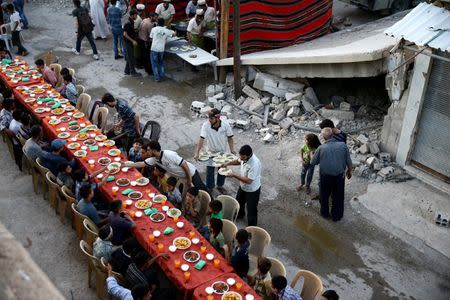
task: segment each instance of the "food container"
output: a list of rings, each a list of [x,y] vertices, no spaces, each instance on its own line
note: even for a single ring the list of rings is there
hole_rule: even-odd
[[[169,206],[163,206],[162,209],[163,211],[167,212],[169,210]]]
[[[137,211],[135,214],[135,217],[138,218],[142,217],[142,212],[141,211]]]
[[[183,228],[184,224],[184,223],[180,221],[181,222],[177,222],[176,225],[178,228]]]
[[[173,253],[178,249],[173,245],[172,245],[170,246],[169,247],[169,251]]]
[[[191,240],[194,245],[198,244],[200,241],[198,238],[194,238]]]
[[[155,237],[159,237],[161,234],[161,232],[157,230],[155,230],[154,232],[153,230],[153,234]]]
[[[181,266],[181,270],[186,272],[187,271],[189,270],[189,265],[185,264],[182,264]]]

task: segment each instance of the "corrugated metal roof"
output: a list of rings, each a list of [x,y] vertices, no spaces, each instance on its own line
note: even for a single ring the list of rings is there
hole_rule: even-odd
[[[402,38],[415,44],[421,46],[427,46],[444,51],[450,52],[450,11],[444,8],[440,8],[430,4],[425,3],[421,3],[401,20],[385,31],[385,34],[398,38]]]

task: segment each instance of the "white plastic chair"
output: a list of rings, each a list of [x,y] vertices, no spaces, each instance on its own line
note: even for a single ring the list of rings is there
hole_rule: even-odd
[[[303,283],[300,292],[302,299],[307,300],[315,300],[320,299],[323,289],[323,285],[320,278],[314,273],[310,271],[304,270],[299,270],[293,279],[291,283],[291,287],[294,288],[299,280],[302,279]]]
[[[222,203],[222,207],[223,219],[231,220],[232,222],[236,222],[236,220],[240,207],[240,205],[238,201],[234,198],[230,196],[226,195],[219,195],[216,199]]]
[[[269,233],[265,230],[262,228],[255,226],[249,226],[245,228],[250,234],[251,235],[250,242],[249,255],[252,255],[256,257],[262,256],[264,251],[265,247],[269,245],[271,241],[271,237]]]
[[[4,41],[7,49],[12,55],[13,43],[12,45],[12,40],[11,29],[9,24],[4,24],[0,26],[0,39]]]
[[[49,68],[53,70],[55,73],[57,80],[56,87],[60,87],[62,83],[63,78],[62,77],[60,73],[62,68],[63,67],[59,64],[57,63],[53,63],[49,65]]]
[[[85,87],[82,85],[76,85],[76,87],[78,95],[80,95],[85,92]]]
[[[237,226],[231,221],[226,219],[222,219],[223,226],[222,231],[223,237],[224,235],[225,244],[229,246],[228,247],[230,250],[233,249],[235,236],[238,230]]]
[[[92,120],[92,123],[98,126],[98,127],[104,134],[106,131],[107,119],[109,111],[108,108],[104,107],[97,107],[97,108],[94,113]]]
[[[89,104],[91,100],[91,96],[90,95],[85,93],[80,93],[76,105],[76,107],[79,111],[84,113],[87,117],[88,113],[88,110]]]
[[[211,198],[209,194],[205,191],[201,190],[199,190],[199,194],[198,196],[200,200],[201,204],[201,208],[199,214],[202,216],[199,227],[206,225],[206,217],[209,205],[210,201],[211,203]]]
[[[269,271],[272,277],[277,276],[281,276],[286,277],[286,270],[282,262],[279,260],[275,258],[271,257],[267,257],[271,262],[271,267],[270,271]]]

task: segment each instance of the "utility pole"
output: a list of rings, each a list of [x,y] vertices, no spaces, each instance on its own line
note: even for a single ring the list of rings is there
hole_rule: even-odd
[[[234,95],[236,101],[240,97],[242,92],[241,87],[241,62],[240,58],[241,54],[240,39],[240,0],[233,0],[233,58],[234,64],[233,62],[234,74]]]
[[[221,0],[221,4],[220,9],[221,9],[220,16],[221,19],[220,24],[220,35],[219,48],[220,46],[219,55],[219,59],[223,59],[227,58],[228,50],[228,46],[229,24],[230,2],[230,0]],[[219,70],[219,82],[225,83],[226,73],[226,66],[222,66]]]

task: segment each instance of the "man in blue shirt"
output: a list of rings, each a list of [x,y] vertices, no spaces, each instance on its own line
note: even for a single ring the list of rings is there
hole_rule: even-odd
[[[190,19],[194,17],[196,13],[197,5],[197,0],[190,0],[187,5],[185,10],[187,19]]]
[[[319,189],[321,209],[321,215],[325,218],[329,218],[330,214],[329,209],[329,198],[331,194],[332,200],[331,216],[334,221],[338,221],[343,217],[344,207],[344,194],[345,180],[344,173],[346,173],[347,178],[350,179],[352,175],[352,163],[348,148],[345,143],[337,140],[333,137],[333,132],[332,128],[327,127],[322,129],[322,135],[325,141],[316,151],[311,161],[311,165],[316,165],[320,164],[320,172]]]
[[[122,207],[122,200],[116,200],[111,203],[111,213],[109,217],[109,223],[114,233],[111,239],[112,245],[121,245],[125,240],[131,236],[131,231],[134,226],[135,228],[135,223],[131,217],[126,213],[121,211]]]
[[[123,126],[123,132],[126,136],[126,140],[125,147],[127,152],[131,148],[133,144],[135,139],[140,136],[140,131],[139,116],[130,108],[125,100],[119,99],[115,99],[110,93],[106,93],[102,98],[102,103],[108,106],[117,110],[118,114],[122,120]],[[112,132],[109,132],[108,135],[112,135]]]
[[[41,157],[43,166],[47,168],[56,176],[57,176],[58,172],[58,166],[63,163],[65,163],[70,164],[73,168],[74,166],[74,161],[70,162],[60,154],[63,150],[66,143],[66,140],[58,139],[56,139],[51,142],[51,148],[52,152],[43,151],[42,155]]]
[[[271,280],[272,287],[275,295],[276,295],[276,299],[281,300],[302,300],[302,299],[298,292],[297,292],[287,284],[287,280],[284,276],[278,275],[279,276],[274,276]]]
[[[125,52],[124,47],[123,33],[122,24],[121,17],[122,19],[122,13],[120,7],[116,5],[118,0],[110,0],[111,6],[107,9],[107,13],[108,21],[113,37],[113,47],[115,58],[116,60],[124,57],[119,55],[118,44],[120,43],[123,53]]]
[[[81,199],[78,203],[76,207],[78,211],[82,214],[86,216],[95,223],[99,228],[108,222],[108,218],[101,219],[97,211],[97,210],[91,201],[94,195],[94,191],[92,190],[91,186],[87,185],[81,187],[79,192],[80,192]]]

